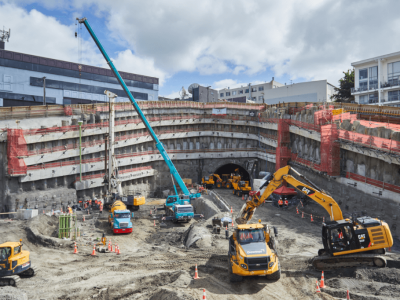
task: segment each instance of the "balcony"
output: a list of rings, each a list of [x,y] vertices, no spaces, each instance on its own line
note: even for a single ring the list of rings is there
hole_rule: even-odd
[[[375,84],[369,84],[369,86],[364,86],[356,88],[357,87],[351,88],[351,92],[352,94],[355,93],[360,93],[364,92],[373,91],[378,89],[378,85],[377,83]]]
[[[395,88],[399,88],[400,86],[400,80],[396,79],[397,80],[390,80],[387,82],[381,83],[381,87],[382,89]]]

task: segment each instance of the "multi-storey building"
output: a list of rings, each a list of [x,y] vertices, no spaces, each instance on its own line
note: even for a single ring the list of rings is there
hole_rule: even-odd
[[[355,102],[361,104],[373,104],[395,106],[400,106],[400,52],[388,54],[351,63],[355,70],[355,81],[354,88],[352,88],[352,94],[355,98]]]
[[[275,104],[285,102],[320,102],[331,101],[331,97],[334,92],[335,87],[325,80],[297,83],[293,83],[288,85],[277,82],[273,77],[272,81],[260,84],[243,86],[239,88],[226,88],[219,91],[219,99],[235,102],[246,102],[246,100],[251,100],[256,103]]]
[[[24,106],[43,105],[45,100],[45,104],[58,104],[62,105],[71,104],[86,104],[107,101],[104,91],[106,89],[113,92],[119,96],[117,101],[124,102],[129,101],[117,80],[109,69],[102,68],[20,53],[0,49],[0,106]],[[158,100],[158,78],[151,77],[124,72],[119,72],[136,100]]]

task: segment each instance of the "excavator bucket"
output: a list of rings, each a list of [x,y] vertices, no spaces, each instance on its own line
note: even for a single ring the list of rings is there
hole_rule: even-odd
[[[247,206],[246,202],[242,207],[237,216],[235,220],[237,224],[246,224],[252,217],[255,212],[256,208],[247,207]]]

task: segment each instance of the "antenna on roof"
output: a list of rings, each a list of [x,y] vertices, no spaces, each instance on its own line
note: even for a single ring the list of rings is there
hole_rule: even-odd
[[[11,30],[9,28],[9,31],[6,31],[3,26],[3,30],[0,30],[0,40],[1,42],[5,42],[5,41],[9,42],[9,39]]]

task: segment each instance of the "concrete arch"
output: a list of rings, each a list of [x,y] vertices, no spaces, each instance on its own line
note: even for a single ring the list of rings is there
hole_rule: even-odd
[[[250,174],[249,173],[246,169],[244,165],[245,164],[234,162],[236,163],[228,163],[222,164],[216,168],[215,169],[214,173],[221,175],[222,174],[227,174],[234,173],[235,171],[235,169],[239,169],[239,174],[241,174],[243,180],[249,181],[252,179]]]

